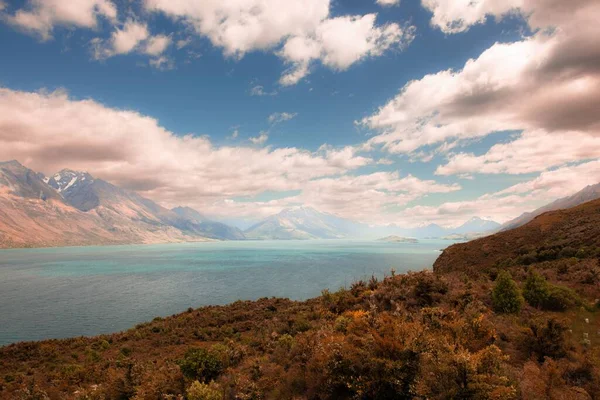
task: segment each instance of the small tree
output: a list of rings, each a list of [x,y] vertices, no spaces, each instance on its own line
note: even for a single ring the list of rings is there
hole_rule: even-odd
[[[223,369],[222,363],[220,359],[217,355],[202,348],[192,348],[187,351],[183,359],[178,361],[178,364],[184,376],[191,379],[199,380],[204,383],[215,379],[219,376]]]
[[[209,384],[205,384],[198,381],[194,381],[191,385],[186,391],[187,399],[190,400],[222,400],[223,396],[218,386],[214,382],[214,381]]]
[[[523,295],[525,299],[531,306],[536,307],[543,307],[548,299],[550,289],[548,284],[545,278],[535,271],[536,270],[530,269],[529,273],[523,289]]]
[[[508,271],[501,271],[498,275],[492,294],[492,302],[495,311],[501,313],[517,313],[521,310],[524,300],[516,284]]]

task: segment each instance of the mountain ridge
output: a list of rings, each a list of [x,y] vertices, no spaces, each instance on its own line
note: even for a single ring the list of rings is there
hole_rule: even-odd
[[[211,221],[196,223],[133,192],[122,189],[103,180],[95,178],[86,172],[65,169],[47,178],[22,165],[16,160],[0,162],[0,247],[42,247],[84,245],[152,243],[238,239],[245,238],[239,229]]]
[[[589,201],[600,198],[600,183],[593,185],[589,185],[572,195],[558,199],[533,211],[523,213],[518,217],[503,224],[499,229],[501,232],[519,227],[527,223],[536,217],[546,212],[571,208]]]

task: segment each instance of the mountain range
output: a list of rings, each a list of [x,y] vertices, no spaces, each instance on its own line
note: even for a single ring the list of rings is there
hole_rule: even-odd
[[[575,194],[555,201],[531,212],[527,212],[512,220],[507,222],[500,227],[499,231],[507,231],[524,225],[531,221],[538,216],[547,212],[571,208],[590,201],[595,200],[600,198],[600,184],[590,185]]]
[[[0,163],[0,247],[38,247],[80,245],[150,243],[218,240],[270,240],[363,238],[372,239],[393,235],[418,238],[441,237],[451,234],[479,234],[497,229],[500,224],[475,217],[456,229],[446,229],[434,224],[416,228],[407,229],[393,225],[382,227],[374,227],[318,211],[310,207],[291,207],[264,219],[244,231],[232,226],[212,220],[198,211],[188,207],[166,208],[132,191],[126,190],[84,172],[65,169],[48,177],[27,168],[15,160]]]
[[[50,177],[45,177],[25,167],[16,161],[0,162],[0,247],[38,247],[72,245],[147,243],[195,241],[204,241],[212,239],[245,239],[244,234],[239,229],[209,220],[184,209],[169,210],[133,192],[122,189],[103,180],[95,178],[86,172],[64,170]]]

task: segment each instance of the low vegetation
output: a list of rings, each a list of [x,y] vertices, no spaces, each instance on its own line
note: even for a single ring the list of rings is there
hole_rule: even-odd
[[[141,399],[229,400],[229,399],[600,399],[600,286],[598,256],[499,262],[496,254],[481,255],[481,269],[457,255],[508,248],[501,256],[509,256],[517,246],[504,234],[452,247],[443,254],[433,270],[398,275],[393,272],[380,280],[376,276],[335,291],[324,290],[321,296],[303,302],[269,298],[190,310],[167,318],[159,318],[118,334],[17,344],[0,348],[0,399],[77,399],[80,400]],[[579,228],[589,236],[600,229],[583,224]],[[540,248],[547,242],[542,238],[531,251],[541,255]],[[520,240],[528,234],[523,232],[515,237]]]

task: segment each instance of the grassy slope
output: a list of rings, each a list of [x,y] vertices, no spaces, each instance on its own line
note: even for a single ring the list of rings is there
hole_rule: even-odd
[[[435,271],[389,276],[381,281],[357,282],[350,288],[300,303],[275,298],[198,309],[143,324],[119,334],[18,344],[0,348],[0,399],[175,399],[183,395],[194,379],[202,380],[204,375],[185,377],[177,363],[190,348],[204,348],[218,361],[219,371],[214,387],[223,399],[408,399],[412,398],[449,399],[600,399],[600,318],[595,299],[600,298],[600,284],[593,273],[600,270],[596,254],[599,202],[592,202],[573,209],[543,215],[520,229],[450,247],[435,264]],[[542,311],[527,305],[517,314],[498,314],[493,311],[491,293],[497,271],[507,267],[520,287],[532,267],[554,284],[575,289],[582,298],[582,305],[562,312]],[[576,258],[558,256],[565,247],[588,248]],[[536,327],[544,327],[554,318],[565,330],[543,331],[535,335]],[[558,259],[537,260],[548,256],[547,249],[554,249]]]

